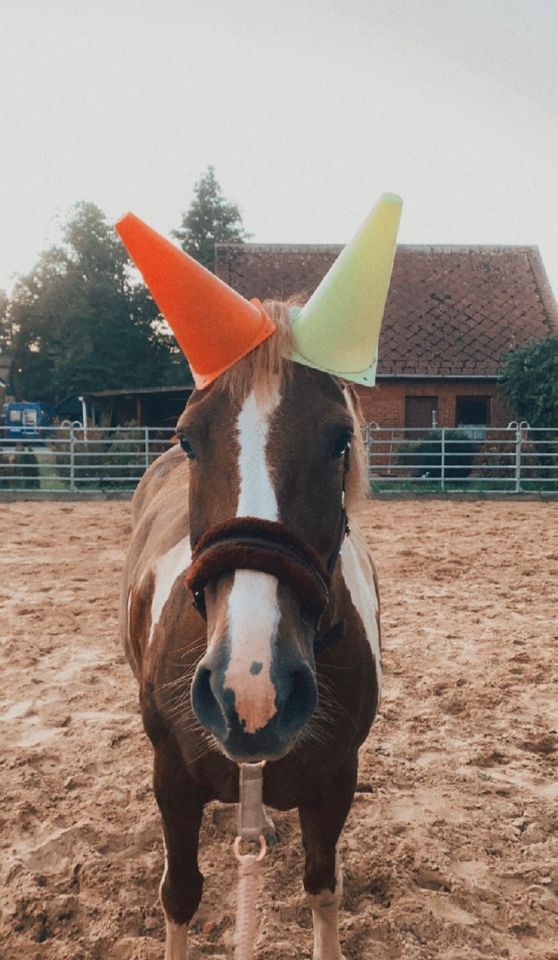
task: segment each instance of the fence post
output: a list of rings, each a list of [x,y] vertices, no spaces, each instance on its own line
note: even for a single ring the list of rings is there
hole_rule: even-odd
[[[74,426],[72,422],[70,426],[70,490],[72,493],[76,493],[75,470],[75,439]]]
[[[521,482],[521,463],[522,441],[522,432],[520,423],[516,423],[516,430],[515,455],[515,492],[518,493],[522,491]]]
[[[441,491],[444,492],[445,490],[445,434],[446,428],[442,426],[441,433]]]
[[[364,426],[364,441],[366,460],[366,470],[367,496],[370,492],[371,474],[371,436],[370,425],[367,421]]]
[[[144,458],[145,470],[147,470],[149,466],[149,428],[146,426],[144,429]]]

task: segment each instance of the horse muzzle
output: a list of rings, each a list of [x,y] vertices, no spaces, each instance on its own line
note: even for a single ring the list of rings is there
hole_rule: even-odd
[[[263,704],[259,703],[255,690],[252,702],[252,712],[247,715],[245,709],[241,720],[237,703],[237,692],[225,685],[225,672],[209,652],[198,665],[191,688],[191,699],[194,712],[199,721],[214,737],[227,756],[237,762],[246,761],[277,760],[290,750],[297,736],[315,710],[318,698],[316,679],[312,667],[302,659],[283,666],[273,684],[274,702]],[[260,722],[257,716],[260,709]]]

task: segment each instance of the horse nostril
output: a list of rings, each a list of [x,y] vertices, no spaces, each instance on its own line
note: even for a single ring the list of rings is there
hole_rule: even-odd
[[[191,699],[192,707],[197,718],[204,727],[219,736],[223,735],[227,726],[223,711],[211,687],[211,669],[199,663],[193,679],[191,689]]]
[[[306,665],[290,673],[290,689],[281,711],[281,726],[285,729],[293,728],[298,729],[310,718],[317,705],[317,686],[315,678],[310,668]]]

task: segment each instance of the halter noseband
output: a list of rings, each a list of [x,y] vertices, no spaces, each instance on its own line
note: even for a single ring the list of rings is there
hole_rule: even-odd
[[[287,584],[295,593],[309,614],[317,618],[325,607],[329,597],[330,576],[316,551],[288,530],[283,524],[251,517],[238,517],[226,523],[213,527],[202,536],[195,546],[192,556],[192,564],[186,574],[186,584],[192,592],[196,609],[205,616],[204,590],[210,580],[239,569],[248,569],[271,574]]]

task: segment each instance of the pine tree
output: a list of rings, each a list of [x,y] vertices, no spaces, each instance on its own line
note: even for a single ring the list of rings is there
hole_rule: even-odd
[[[172,233],[180,242],[182,249],[208,269],[215,272],[215,242],[230,242],[243,243],[250,235],[244,230],[241,213],[237,205],[225,199],[215,174],[213,166],[209,165],[206,172],[196,184],[194,188],[194,198],[188,211],[183,214],[181,226]]]

